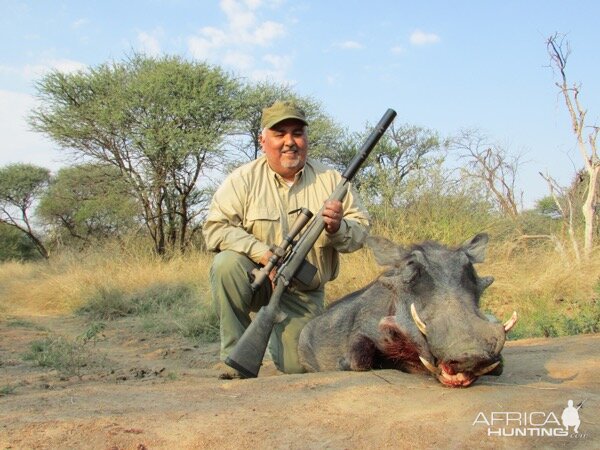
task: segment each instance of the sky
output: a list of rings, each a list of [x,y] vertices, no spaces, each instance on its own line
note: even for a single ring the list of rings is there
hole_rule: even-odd
[[[32,1],[0,0],[0,166],[16,162],[35,163],[55,171],[68,163],[67,152],[28,128],[26,117],[37,102],[34,83],[52,68],[71,73],[140,52],[152,56],[173,55],[217,65],[237,76],[253,80],[266,80],[290,84],[298,94],[316,99],[334,120],[356,132],[378,121],[388,107],[397,110],[397,122],[433,129],[445,137],[455,135],[462,129],[476,129],[514,155],[523,155],[517,182],[527,208],[549,192],[540,172],[547,173],[566,186],[582,163],[564,103],[555,84],[557,77],[550,67],[545,40],[555,32],[565,33],[571,48],[567,69],[568,81],[581,85],[580,101],[588,111],[588,124],[600,124],[600,59],[597,54],[600,37],[600,2],[589,0],[418,1],[388,0],[224,0]]]

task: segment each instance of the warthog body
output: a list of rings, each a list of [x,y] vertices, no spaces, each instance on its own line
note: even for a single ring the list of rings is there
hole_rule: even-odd
[[[300,361],[308,371],[367,370],[374,368],[393,368],[412,373],[433,372],[442,383],[449,386],[468,386],[484,373],[498,375],[502,370],[500,353],[504,345],[506,332],[515,324],[516,314],[504,325],[489,320],[479,309],[479,300],[482,293],[493,281],[492,277],[478,277],[472,264],[483,261],[488,239],[487,234],[479,234],[454,250],[435,242],[427,242],[404,249],[383,238],[371,237],[367,243],[373,249],[376,261],[381,265],[392,267],[371,284],[337,301],[322,315],[312,320],[302,331],[299,342]]]

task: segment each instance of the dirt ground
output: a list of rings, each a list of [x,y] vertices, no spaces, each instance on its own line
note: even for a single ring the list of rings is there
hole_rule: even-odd
[[[411,375],[388,370],[360,373],[279,374],[270,362],[265,363],[258,378],[247,380],[217,380],[214,366],[218,361],[218,344],[192,345],[182,338],[152,336],[139,332],[131,320],[110,321],[95,344],[87,343],[89,363],[78,376],[67,377],[23,359],[32,342],[56,334],[72,338],[82,334],[88,325],[80,316],[10,317],[0,323],[0,449],[338,449],[387,448],[600,448],[600,335],[509,342],[504,350],[505,370],[501,377],[483,377],[467,389],[447,389],[429,376]],[[577,435],[571,426],[567,434],[559,421],[569,399],[579,408],[580,426]]]

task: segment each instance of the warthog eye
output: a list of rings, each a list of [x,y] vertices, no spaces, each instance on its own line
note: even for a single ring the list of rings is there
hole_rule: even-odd
[[[416,282],[420,276],[422,268],[421,264],[420,264],[413,260],[409,260],[406,265],[402,273],[403,282],[406,284],[412,284]]]

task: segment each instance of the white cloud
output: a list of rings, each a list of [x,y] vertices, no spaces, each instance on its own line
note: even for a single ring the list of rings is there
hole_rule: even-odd
[[[284,24],[270,20],[263,20],[258,17],[259,8],[265,6],[265,2],[260,0],[220,0],[220,7],[226,18],[226,23],[221,27],[203,27],[196,34],[187,38],[188,49],[194,58],[213,61],[220,64],[225,64],[236,69],[242,70],[253,76],[258,73],[262,74],[276,72],[278,77],[284,70],[281,65],[277,68],[256,68],[254,62],[258,60],[255,54],[258,48],[270,46],[277,39],[286,35],[286,28]],[[273,65],[275,61],[267,61],[267,63]]]
[[[249,9],[244,10],[243,6],[239,4],[239,2],[235,0],[222,0],[220,3],[220,7],[227,16],[229,25],[231,29],[247,30],[249,28],[253,26],[256,20],[254,12],[252,10],[258,5],[246,5]]]
[[[53,70],[57,70],[66,73],[72,73],[86,69],[87,66],[83,63],[77,61],[66,59],[45,59],[36,64],[28,64],[19,69],[18,70],[23,77],[28,80],[39,78]]]
[[[230,51],[225,53],[223,57],[223,63],[224,63],[236,69],[241,70],[247,70],[252,68],[254,64],[254,59],[252,56],[242,52],[236,51]]]
[[[361,49],[365,46],[358,42],[350,40],[348,40],[340,43],[336,44],[336,47],[343,49],[354,50]]]
[[[221,0],[220,4],[221,10],[226,14],[227,22],[223,28],[205,27],[200,30],[199,35],[193,37],[188,40],[198,45],[198,41],[202,42],[202,54],[205,49],[217,49],[228,46],[243,45],[253,45],[266,46],[276,39],[286,34],[284,24],[272,21],[258,21],[256,11],[263,3],[258,1]]]
[[[80,18],[72,23],[71,26],[72,28],[77,29],[86,26],[90,21],[86,18]]]
[[[333,75],[329,74],[331,75],[327,75],[325,80],[328,85],[333,86],[337,84],[338,80],[338,76],[337,75]]]
[[[400,54],[404,53],[405,49],[401,46],[397,45],[390,48],[390,52],[394,54]]]
[[[263,60],[272,66],[276,70],[282,71],[286,71],[291,65],[291,57],[287,56],[283,56],[271,54],[268,54],[263,57]]]
[[[250,76],[253,80],[260,81],[260,80],[271,81],[285,82],[292,85],[294,83],[286,78],[286,75],[292,63],[291,57],[271,54],[266,54],[262,59],[265,64],[261,69],[256,69],[251,71]]]
[[[58,162],[60,158],[58,152],[55,147],[40,134],[30,130],[26,118],[35,104],[35,99],[31,95],[8,91],[0,90],[0,134],[3,138],[0,148],[0,166],[17,162],[28,162],[55,170],[60,166]]]
[[[411,44],[416,45],[421,45],[434,44],[440,42],[440,38],[437,34],[433,33],[426,33],[420,30],[415,30],[410,36],[410,40]]]
[[[142,31],[138,33],[137,39],[140,46],[142,52],[150,56],[159,56],[161,52],[160,40],[164,34],[163,30],[161,28],[157,28],[151,32],[146,32]]]
[[[285,29],[283,25],[279,23],[271,21],[265,21],[261,26],[257,27],[252,35],[253,39],[250,39],[249,43],[255,43],[259,45],[265,46],[269,44],[276,39],[284,35],[285,33]]]

